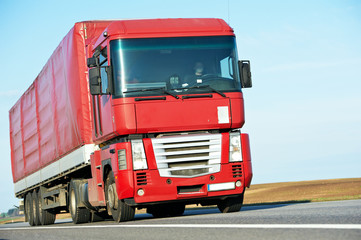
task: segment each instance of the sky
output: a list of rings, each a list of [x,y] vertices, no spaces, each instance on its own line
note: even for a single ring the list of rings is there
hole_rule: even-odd
[[[60,1],[36,0],[0,0],[0,52],[4,54],[0,61],[0,150],[2,154],[0,161],[0,212],[5,212],[20,202],[15,197],[11,170],[8,111],[31,84],[62,39],[76,22],[87,20],[119,19],[172,18],[187,18],[200,17],[223,18],[236,32],[239,58],[250,60],[254,88],[244,89],[246,123],[242,130],[250,135],[253,170],[253,184],[292,181],[361,177],[361,0],[304,0],[300,1],[234,0],[184,0],[180,1],[148,0],[127,1],[119,0],[95,1],[91,0],[83,1],[64,0]]]

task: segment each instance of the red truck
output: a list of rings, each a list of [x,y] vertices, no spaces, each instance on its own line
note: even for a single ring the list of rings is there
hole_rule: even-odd
[[[248,135],[240,132],[245,121],[242,88],[252,87],[249,61],[238,61],[234,31],[222,19],[151,19],[147,20],[89,21],[77,23],[63,39],[33,83],[9,111],[12,172],[16,197],[23,198],[26,220],[31,226],[53,224],[57,213],[70,212],[74,223],[81,223],[100,220],[111,217],[117,222],[134,219],[135,210],[144,208],[155,217],[161,217],[182,215],[187,204],[216,205],[222,213],[239,211],[242,206],[245,188],[250,186],[252,170]]]

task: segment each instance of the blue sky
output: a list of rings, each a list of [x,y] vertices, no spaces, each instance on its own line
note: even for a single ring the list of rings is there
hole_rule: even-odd
[[[262,183],[337,178],[361,177],[361,18],[361,1],[349,0],[258,1],[228,0],[198,0],[166,1],[162,0],[114,1],[67,1],[22,1],[0,0],[0,48],[3,56],[0,60],[1,77],[0,100],[0,149],[2,153],[0,173],[0,213],[18,204],[18,200],[14,197],[10,158],[8,111],[33,81],[59,43],[76,21],[110,19],[213,17],[225,19],[234,29],[237,37],[239,59],[251,59],[253,88],[244,90],[246,113],[246,123],[242,131],[250,133],[254,175],[253,183]]]

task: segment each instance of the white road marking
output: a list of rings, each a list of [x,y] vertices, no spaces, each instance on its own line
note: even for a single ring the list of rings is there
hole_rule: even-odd
[[[354,229],[361,230],[361,224],[163,224],[135,225],[124,225],[118,224],[120,225],[81,225],[59,226],[50,226],[30,227],[8,228],[0,228],[0,231],[9,230],[39,230],[62,229],[76,229],[99,228],[219,228],[226,229],[224,228],[237,229],[334,229],[345,230]]]

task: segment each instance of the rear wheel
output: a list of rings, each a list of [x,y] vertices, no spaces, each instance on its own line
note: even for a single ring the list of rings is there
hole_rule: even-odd
[[[37,195],[38,209],[39,209],[38,216],[39,220],[41,225],[49,225],[54,223],[56,218],[56,214],[47,210],[43,210],[42,207],[42,200],[41,191],[39,190]]]
[[[35,189],[32,194],[32,206],[33,220],[34,226],[40,225],[39,210],[39,202],[38,193]]]
[[[242,194],[236,197],[230,197],[220,201],[217,205],[219,210],[223,213],[236,212],[240,211],[241,208],[243,203],[244,195],[245,194]]]
[[[31,193],[27,193],[25,197],[25,209],[26,219],[32,227],[33,226],[34,226],[33,209],[33,203],[32,195]]]
[[[78,185],[72,180],[70,183],[69,194],[69,209],[73,222],[76,224],[89,222],[91,215],[91,214],[90,210],[84,207],[79,207],[78,204],[79,198],[76,186]]]
[[[114,177],[112,172],[110,172],[107,177],[105,187],[105,194],[107,209],[109,215],[112,215],[113,220],[117,222],[133,220],[135,213],[135,209],[127,204],[122,200],[119,200],[116,188]]]

